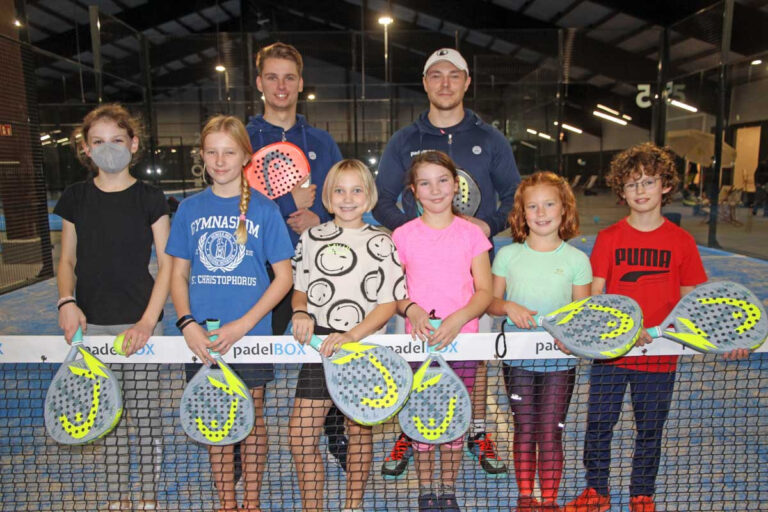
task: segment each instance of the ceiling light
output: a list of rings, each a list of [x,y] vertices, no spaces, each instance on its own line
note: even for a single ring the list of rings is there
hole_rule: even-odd
[[[691,105],[672,99],[673,100],[669,100],[670,104],[678,108],[692,112],[697,112],[698,110],[697,108]]]
[[[216,64],[215,70],[218,72],[222,72],[226,71],[226,67],[220,64],[218,64],[217,66]]]
[[[14,21],[13,25],[20,28],[21,26],[22,28],[22,23],[17,19],[15,20]]]
[[[316,99],[316,95],[313,93],[309,93],[307,97],[308,100],[311,101],[315,100]]]
[[[596,110],[593,111],[593,115],[610,121],[623,126],[627,125],[627,121],[620,118],[615,117],[600,111]]]
[[[49,134],[45,134],[40,137],[41,142],[42,141],[44,141],[50,139],[50,135]]]
[[[551,136],[545,133],[539,131],[538,136],[547,140],[553,140]]]
[[[579,128],[575,127],[565,123],[563,123],[562,128],[571,131],[578,134],[582,134],[583,132],[584,131]],[[558,125],[558,124],[557,120],[556,122],[555,120],[554,125]]]
[[[762,60],[760,59],[756,59],[752,61],[751,60],[751,65],[755,65],[756,66],[762,64]]]
[[[536,135],[538,132],[536,130],[529,128],[527,128],[526,131],[531,134]]]
[[[610,113],[618,116],[619,114],[620,116],[620,112],[601,104],[597,104],[597,108],[604,110]]]
[[[519,141],[521,145],[528,147],[532,149],[537,149],[537,146],[526,141],[522,140]]]
[[[393,18],[385,15],[386,16],[381,16],[378,20],[379,24],[387,26],[393,22]]]

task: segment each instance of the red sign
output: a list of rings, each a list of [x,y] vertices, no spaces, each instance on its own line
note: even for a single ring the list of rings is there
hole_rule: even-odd
[[[0,136],[12,136],[12,125],[10,124],[0,124]]]

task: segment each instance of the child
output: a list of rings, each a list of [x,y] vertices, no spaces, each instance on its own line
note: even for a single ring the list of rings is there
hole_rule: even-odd
[[[207,122],[201,133],[201,154],[213,186],[181,202],[173,223],[167,251],[173,258],[171,294],[179,319],[177,323],[190,349],[201,362],[213,364],[208,348],[224,354],[245,335],[271,335],[271,310],[291,287],[290,258],[293,252],[285,225],[275,204],[248,186],[242,170],[251,158],[251,146],[243,123],[233,116],[215,116]],[[263,414],[264,386],[275,377],[271,364],[234,364],[233,368],[251,389],[256,412],[255,428],[241,447],[245,495],[243,509],[252,512],[260,510],[259,496],[267,449],[266,429]],[[221,512],[237,511],[234,483],[233,446],[209,446],[213,475],[220,499]],[[223,326],[208,333],[198,323],[207,318],[218,318]],[[187,365],[187,381],[197,372],[199,365]],[[270,283],[266,270],[267,262],[274,268],[275,279]],[[213,334],[219,336],[214,343],[208,340]]]
[[[445,348],[461,332],[478,332],[478,317],[482,315],[490,303],[492,285],[488,252],[491,244],[480,228],[454,214],[451,202],[459,184],[455,164],[446,154],[436,151],[426,151],[413,158],[408,176],[408,182],[415,198],[423,207],[424,215],[406,223],[394,231],[393,238],[405,270],[409,299],[398,302],[398,308],[407,318],[406,330],[437,349]],[[455,482],[462,455],[463,437],[441,445],[441,475],[438,483],[433,482],[434,464],[433,445],[413,443],[419,483],[419,510],[427,512],[445,511],[456,512],[460,511],[455,494]],[[471,393],[477,366],[476,360],[450,363]],[[443,321],[436,330],[430,325],[428,312],[433,309]]]
[[[167,202],[162,191],[131,176],[129,169],[139,149],[141,134],[140,123],[123,106],[107,103],[89,112],[71,138],[79,147],[78,156],[85,166],[97,173],[94,177],[67,187],[53,212],[62,217],[61,257],[57,274],[59,323],[69,343],[79,326],[88,335],[115,335],[125,333],[124,349],[127,356],[133,354],[145,346],[151,335],[163,335],[161,319],[169,288],[172,259],[164,253],[170,227]],[[127,499],[109,502],[111,508],[155,509],[153,488],[145,484],[133,502]],[[152,456],[154,449],[151,436],[139,436],[140,460],[145,461],[139,469],[141,475],[153,475]],[[125,387],[126,408],[135,410],[136,386]],[[154,281],[148,269],[153,243],[157,254],[158,273]],[[159,427],[159,415],[154,411],[140,427]],[[122,381],[135,380],[132,370],[117,371]],[[118,464],[117,473],[129,479],[130,469],[127,465]],[[124,434],[115,437],[123,450],[128,437]],[[122,486],[110,494],[116,496],[127,487]],[[135,423],[130,414],[127,421]]]
[[[613,293],[629,296],[642,306],[644,325],[654,326],[660,324],[683,296],[708,279],[692,235],[661,216],[661,206],[669,202],[679,180],[672,153],[648,142],[629,148],[614,157],[607,179],[619,199],[625,200],[630,210],[629,216],[599,233],[591,257],[593,273],[592,294]],[[668,415],[674,385],[677,356],[638,356],[593,363],[591,368],[587,423],[583,458],[586,469],[587,489],[562,509],[568,512],[602,512],[610,509],[609,485],[612,429],[618,421],[626,388],[629,383],[637,434],[634,448],[630,486],[630,512],[656,512],[653,498],[659,465],[664,424]],[[636,345],[640,346],[653,341],[643,329]],[[639,251],[651,255],[664,255],[639,259],[623,256]],[[736,350],[726,355],[727,359],[745,357],[748,351]]]
[[[579,222],[574,195],[568,183],[561,177],[549,172],[539,172],[523,180],[515,195],[514,205],[509,217],[512,235],[516,243],[502,248],[493,262],[493,301],[487,312],[508,317],[518,328],[529,329],[535,326],[533,315],[551,312],[573,301],[589,297],[592,275],[589,260],[585,254],[564,241],[578,234]],[[553,365],[551,361],[533,360],[504,361],[503,373],[514,419],[514,462],[519,494],[516,511],[523,512],[560,510],[556,502],[563,466],[562,430],[574,385],[576,359],[565,359]],[[538,466],[542,503],[533,498],[534,482]]]
[[[327,335],[319,351],[328,357],[344,343],[360,340],[381,329],[396,311],[397,300],[406,298],[403,272],[390,236],[365,223],[362,218],[376,203],[377,193],[371,172],[359,160],[343,160],[331,167],[322,191],[323,205],[335,216],[334,220],[309,229],[302,234],[295,256],[295,281],[292,301],[294,337],[301,343],[308,343],[312,334]],[[324,470],[318,446],[318,441],[327,412],[332,403],[326,387],[321,363],[303,364],[298,378],[294,405],[290,421],[290,441],[299,481],[303,510],[323,510]],[[363,495],[372,460],[372,429],[348,420],[349,448],[347,467],[346,511],[362,510]]]

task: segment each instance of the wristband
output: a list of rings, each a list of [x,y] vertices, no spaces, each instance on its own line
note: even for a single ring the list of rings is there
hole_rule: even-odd
[[[57,304],[57,309],[59,310],[65,305],[70,303],[74,303],[77,301],[73,298],[65,298],[67,299],[62,301],[60,300]]]
[[[58,309],[59,307],[65,303],[67,303],[70,301],[75,301],[75,297],[70,295],[71,296],[67,296],[59,298],[56,305]]]
[[[407,318],[407,312],[409,308],[418,304],[415,302],[410,302],[405,308],[403,314],[403,316]]]
[[[190,323],[196,321],[192,315],[190,314],[186,314],[188,315],[184,315],[176,321],[176,326],[180,331]]]
[[[316,320],[315,316],[307,311],[303,310],[294,310],[292,314],[292,316],[298,313],[300,313],[304,314],[308,316],[314,321],[316,322]]]

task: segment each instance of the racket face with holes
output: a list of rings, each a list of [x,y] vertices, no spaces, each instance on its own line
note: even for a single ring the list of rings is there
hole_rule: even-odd
[[[224,361],[217,357],[218,368],[203,366],[187,385],[182,396],[180,407],[180,419],[182,427],[188,436],[198,442],[210,445],[225,445],[237,443],[249,435],[254,425],[255,413],[253,400],[246,385]]]
[[[626,296],[610,294],[602,294],[573,302],[545,316],[541,323],[542,327],[554,337],[559,340],[574,354],[582,358],[595,359],[610,359],[625,355],[634,345],[642,327],[642,311],[637,302]]]
[[[117,425],[122,415],[123,405],[121,389],[118,380],[105,364],[93,355],[81,344],[73,344],[72,348],[51,382],[46,396],[44,408],[44,416],[47,433],[58,443],[73,445],[89,443],[106,435]]]
[[[310,165],[302,150],[297,146],[289,142],[277,142],[263,147],[253,154],[250,162],[245,169],[245,175],[251,187],[272,199],[280,197],[288,193],[303,179],[310,173]]]
[[[414,374],[410,397],[398,415],[398,419],[403,432],[415,441],[428,444],[440,444],[452,441],[464,435],[469,427],[471,419],[471,400],[465,385],[439,354],[431,354]],[[434,368],[430,367],[432,362],[437,362],[439,366]]]
[[[481,195],[479,187],[475,179],[469,173],[461,168],[457,169],[458,179],[458,190],[453,199],[453,205],[458,213],[469,216],[474,216],[477,212],[479,208],[481,200]]]
[[[368,343],[357,342],[344,344],[331,358],[323,358],[323,362],[327,388],[334,403],[345,416],[362,425],[375,425],[383,422],[394,416],[406,402],[412,385],[413,373],[409,365],[400,355],[388,348]]]
[[[726,353],[736,349],[755,349],[762,345],[768,335],[768,318],[762,303],[750,290],[739,284],[727,281],[705,283],[683,297],[657,330],[666,329],[670,325],[674,325],[674,331],[663,330],[662,336],[704,353]]]

